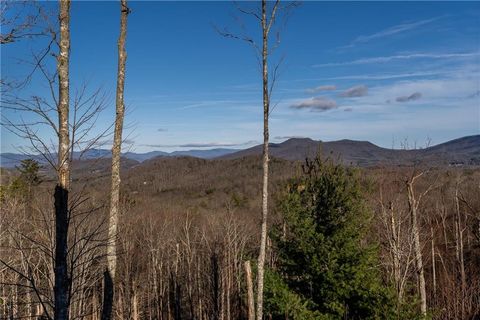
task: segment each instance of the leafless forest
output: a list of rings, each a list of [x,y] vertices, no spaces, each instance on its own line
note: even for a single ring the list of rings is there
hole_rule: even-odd
[[[317,168],[306,162],[283,160],[269,156],[269,130],[270,101],[277,75],[277,65],[270,61],[270,52],[281,42],[270,35],[281,16],[289,13],[299,4],[261,1],[256,12],[237,6],[239,13],[256,19],[261,41],[218,28],[219,36],[244,41],[255,48],[261,69],[263,125],[263,155],[231,159],[204,160],[190,157],[155,158],[141,163],[120,158],[124,120],[124,90],[128,67],[125,44],[129,40],[127,23],[130,10],[126,0],[119,1],[119,26],[117,82],[112,123],[100,136],[90,136],[98,113],[104,111],[106,100],[101,91],[72,90],[69,83],[70,27],[70,0],[60,0],[58,16],[51,17],[35,3],[26,19],[3,21],[13,7],[11,2],[2,3],[2,26],[18,25],[2,29],[1,46],[39,36],[51,39],[45,52],[33,55],[32,73],[40,73],[51,97],[21,96],[22,86],[30,79],[14,82],[2,78],[2,108],[35,115],[39,121],[26,123],[19,118],[2,119],[2,124],[30,143],[33,152],[42,154],[46,163],[42,168],[36,161],[26,160],[16,169],[1,169],[0,218],[0,319],[211,319],[218,320],[249,319],[480,319],[480,172],[477,166],[382,165],[359,168],[336,164],[339,160],[317,159]],[[346,195],[335,211],[341,216],[346,208],[361,208],[362,220],[350,229],[366,230],[349,249],[352,257],[368,252],[368,269],[354,272],[361,274],[379,275],[375,287],[392,309],[381,314],[381,304],[364,308],[375,312],[363,317],[345,300],[343,304],[324,307],[315,304],[314,289],[286,288],[283,281],[296,281],[300,276],[287,276],[282,243],[292,231],[285,199],[294,202],[309,193],[307,182],[301,176],[347,191],[351,180],[358,181],[358,190]],[[88,150],[104,139],[112,139],[112,156],[93,160],[79,160],[73,153]],[[338,287],[334,284],[320,292],[325,298],[359,284],[346,276]],[[36,125],[52,130],[52,141],[37,134]],[[316,244],[331,243],[335,249],[338,239],[326,236]],[[339,271],[350,262],[333,260]],[[54,51],[55,67],[45,60]],[[313,198],[323,195],[321,183],[314,193]],[[333,272],[321,264],[317,269],[326,274]],[[327,212],[328,202],[317,210],[321,214]],[[356,293],[368,297],[371,292]]]
[[[120,199],[120,217],[118,239],[118,275],[115,285],[117,292],[114,317],[120,319],[242,319],[247,317],[246,285],[244,261],[254,261],[259,237],[259,220],[261,180],[261,160],[252,157],[236,160],[202,160],[190,158],[158,159],[125,170]],[[471,319],[479,315],[479,204],[478,191],[479,173],[477,169],[440,169],[428,170],[415,181],[413,195],[418,203],[418,224],[426,285],[427,305],[434,319]],[[24,196],[14,195],[2,198],[2,256],[8,258],[2,268],[2,283],[16,285],[2,287],[2,317],[24,318],[42,314],[52,306],[52,291],[53,213],[50,207],[52,182],[45,181],[31,189],[31,193]],[[382,276],[386,284],[393,285],[400,299],[418,299],[417,279],[407,182],[413,174],[413,168],[387,168],[363,168],[361,174],[371,214],[372,226],[365,241],[378,243]],[[69,240],[73,249],[69,256],[74,275],[70,310],[72,318],[99,319],[102,296],[102,276],[107,237],[108,192],[104,187],[108,182],[108,172],[98,170],[94,175],[83,167],[73,178],[80,187],[72,192],[76,214],[72,219]],[[273,198],[277,198],[287,189],[287,179],[300,173],[300,163],[273,160],[271,170]],[[275,249],[267,247],[267,267],[275,268]],[[272,209],[271,224],[280,223],[276,209]]]

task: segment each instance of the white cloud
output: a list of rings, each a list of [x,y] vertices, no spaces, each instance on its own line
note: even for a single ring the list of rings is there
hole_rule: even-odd
[[[341,93],[340,96],[345,97],[351,98],[354,97],[362,97],[367,95],[368,91],[368,87],[364,85],[359,85],[357,86],[356,86],[349,88]]]
[[[380,63],[384,63],[389,62],[395,60],[424,59],[450,59],[467,58],[478,57],[480,54],[480,52],[476,52],[458,53],[423,53],[401,54],[389,56],[385,56],[365,58],[350,61],[330,63],[318,64],[312,66],[316,68],[319,67],[347,66],[350,65],[358,65]]]
[[[442,17],[434,17],[436,18],[427,19],[414,22],[403,23],[398,25],[393,26],[378,32],[368,35],[363,35],[356,38],[348,47],[352,47],[356,44],[365,43],[378,39],[383,38],[413,30],[425,25],[429,24],[441,18]]]
[[[395,100],[398,102],[405,102],[414,101],[420,99],[422,96],[423,95],[419,92],[415,92],[410,95],[401,96],[396,98]]]
[[[322,97],[317,97],[305,100],[302,101],[291,105],[290,107],[294,109],[309,109],[312,111],[316,111],[321,112],[326,111],[337,108],[337,104],[334,100],[324,97],[320,96]]]
[[[293,135],[291,136],[275,136],[274,139],[277,140],[283,140],[294,139],[298,139],[307,138],[303,136],[299,136]]]
[[[416,141],[422,143],[428,136],[437,137],[432,143],[440,143],[439,137],[446,137],[445,140],[456,138],[478,132],[479,120],[479,108],[473,103],[459,103],[450,105],[410,109],[406,107],[383,107],[364,105],[355,105],[355,117],[351,112],[329,113],[330,117],[323,115],[305,117],[298,121],[289,121],[276,126],[272,126],[272,132],[276,133],[287,132],[297,132],[303,136],[326,141],[348,138],[358,140],[367,140],[385,147],[391,147],[393,139],[400,141],[407,137],[410,142]],[[356,112],[362,112],[361,116]]]
[[[309,93],[317,93],[323,91],[331,91],[336,90],[336,86],[334,85],[321,85],[323,86],[319,86],[312,88],[306,89],[306,92]]]
[[[259,142],[252,140],[250,141],[237,143],[229,142],[219,142],[197,143],[191,143],[171,145],[172,144],[145,144],[141,146],[144,146],[158,148],[205,148],[228,147],[237,147],[251,145],[256,144]]]

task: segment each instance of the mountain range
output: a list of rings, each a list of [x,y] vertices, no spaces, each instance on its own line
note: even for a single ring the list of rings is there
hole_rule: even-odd
[[[269,144],[270,153],[271,157],[289,160],[302,160],[308,157],[312,157],[320,152],[324,156],[329,156],[340,160],[344,163],[360,166],[389,165],[407,165],[415,163],[423,163],[431,165],[480,165],[480,135],[464,137],[426,148],[406,150],[382,148],[366,141],[343,140],[327,142],[318,141],[307,138],[293,138],[280,143],[273,143]],[[262,154],[263,146],[258,145],[244,150],[219,148],[206,150],[194,150],[169,152],[155,151],[144,153],[127,152],[122,154],[123,158],[140,162],[159,157],[193,157],[205,159],[236,159],[248,156],[257,156]],[[0,167],[11,168],[19,164],[22,159],[33,158],[42,163],[46,163],[41,156],[11,153],[1,153],[0,158]],[[82,153],[74,153],[74,158],[85,160],[104,158],[109,158],[112,151],[104,149],[92,149]]]
[[[138,153],[129,151],[122,154],[122,157],[131,160],[139,162],[143,162],[150,159],[158,157],[183,157],[183,156],[200,158],[205,159],[211,159],[215,158],[239,151],[238,149],[234,149],[216,148],[217,149],[199,150],[192,150],[168,152],[160,151],[153,151],[145,153]],[[0,153],[0,167],[8,168],[12,168],[18,165],[23,160],[30,158],[34,159],[45,165],[46,161],[42,155],[30,155],[22,153]],[[105,158],[111,158],[111,150],[105,149],[90,149],[83,152],[74,152],[73,159],[89,160]],[[51,157],[57,157],[54,153]]]
[[[279,144],[269,143],[270,155],[273,157],[289,160],[303,160],[308,157],[312,157],[320,152],[324,157],[327,156],[337,158],[346,164],[351,164],[359,166],[386,165],[409,165],[415,163],[423,163],[433,165],[480,165],[480,135],[464,137],[433,146],[420,149],[393,149],[383,148],[366,141],[343,140],[327,142],[316,141],[308,138],[293,138]],[[259,145],[247,149],[221,156],[222,159],[233,159],[248,156],[262,154],[263,146]]]

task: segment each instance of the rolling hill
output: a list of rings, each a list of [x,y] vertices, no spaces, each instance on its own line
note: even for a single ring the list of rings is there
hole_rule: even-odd
[[[416,163],[441,166],[446,165],[480,165],[480,135],[473,135],[460,138],[423,149],[406,150],[382,148],[367,141],[343,140],[326,142],[318,141],[307,138],[293,138],[280,143],[270,143],[270,156],[290,161],[303,160],[307,157],[314,157],[319,151],[324,156],[329,156],[338,159],[344,163],[359,166],[394,165],[410,165]],[[204,159],[238,159],[249,156],[258,156],[262,154],[263,145],[258,145],[244,150],[216,148],[218,149],[177,151],[173,152],[153,151],[146,153],[127,152],[122,154],[123,158],[139,163],[159,157],[192,157]],[[5,153],[0,155],[0,167],[11,168],[19,164],[21,160],[29,158],[37,159],[41,163],[46,162],[38,155],[31,156],[23,154]],[[103,149],[91,149],[81,155],[81,160],[108,159],[111,151]],[[74,158],[80,158],[80,153],[75,153]]]
[[[122,154],[122,158],[139,162],[143,162],[147,160],[159,157],[194,157],[204,159],[211,159],[239,151],[237,149],[233,149],[215,148],[217,149],[197,150],[175,151],[170,153],[162,151],[153,151],[145,153],[126,152]],[[21,163],[21,161],[30,158],[32,158],[38,161],[42,164],[47,164],[46,160],[41,155],[32,155],[17,153],[2,153],[0,156],[0,167],[7,168],[13,168]],[[111,151],[106,149],[91,149],[82,153],[78,152],[74,152],[74,159],[81,160],[107,159],[111,157]],[[56,154],[52,154],[51,158],[55,158]]]
[[[434,165],[480,165],[480,135],[474,135],[452,140],[444,143],[423,149],[408,150],[390,149],[380,147],[366,141],[343,140],[327,142],[316,141],[308,138],[293,138],[278,144],[270,143],[270,156],[288,160],[302,160],[308,157],[314,157],[319,151],[324,156],[330,156],[341,159],[343,163],[361,166],[384,165],[407,165],[415,163],[422,163]],[[262,154],[263,145],[259,145],[237,152],[222,156],[221,159],[233,159]]]

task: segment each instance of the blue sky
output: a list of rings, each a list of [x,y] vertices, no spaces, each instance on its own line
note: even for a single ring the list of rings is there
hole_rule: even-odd
[[[311,2],[307,1],[294,10],[281,34],[280,45],[271,58],[272,65],[283,58],[271,103],[276,106],[270,117],[272,142],[280,142],[290,137],[307,137],[326,141],[342,139],[367,140],[384,147],[400,147],[400,142],[406,139],[412,144],[423,145],[429,138],[433,145],[462,136],[480,134],[480,2]],[[245,42],[221,37],[212,26],[227,27],[233,32],[241,32],[238,16],[248,33],[258,37],[259,25],[255,20],[238,13],[231,2],[148,2],[130,1],[132,12],[128,19],[126,88],[125,99],[128,110],[125,135],[132,151],[143,152],[153,150],[171,151],[198,148],[246,148],[262,141],[261,77],[253,49]],[[113,122],[119,21],[118,2],[72,2],[71,92],[87,81],[91,90],[101,87],[111,96],[106,109],[100,116],[94,132],[99,132]],[[42,40],[27,41],[2,46],[2,76],[16,77],[26,73],[26,67],[15,62],[17,58],[28,58],[30,52],[41,47]],[[10,152],[28,143],[12,135],[2,127],[1,152]],[[45,85],[37,76],[23,94],[48,95]],[[19,114],[3,111],[3,115],[18,120]],[[49,132],[39,127],[43,137],[50,139]],[[56,3],[43,3],[55,9]],[[109,147],[107,138],[103,147]]]

